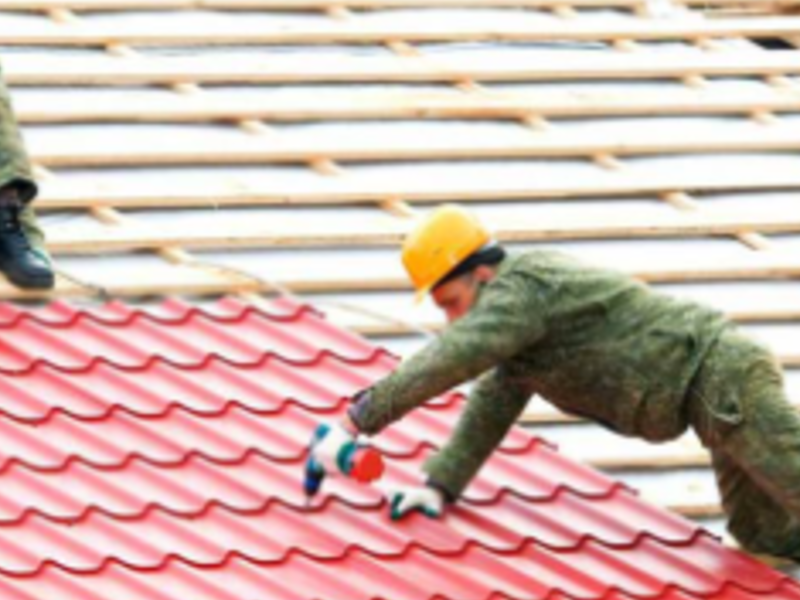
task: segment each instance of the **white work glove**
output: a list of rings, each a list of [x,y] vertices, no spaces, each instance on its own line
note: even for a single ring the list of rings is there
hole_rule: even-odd
[[[335,475],[340,473],[344,473],[344,466],[340,462],[340,458],[345,450],[350,446],[356,443],[356,436],[347,431],[340,423],[331,422],[325,424],[328,428],[327,433],[312,444],[311,451],[313,456],[316,461],[324,470],[327,475]]]
[[[384,493],[389,505],[391,519],[396,521],[413,511],[421,512],[430,518],[437,518],[442,515],[445,502],[444,494],[438,489],[425,485],[391,488],[385,488]]]

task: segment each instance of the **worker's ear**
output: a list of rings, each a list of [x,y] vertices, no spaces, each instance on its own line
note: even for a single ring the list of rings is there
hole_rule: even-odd
[[[494,279],[496,272],[492,267],[485,265],[481,265],[476,267],[473,273],[474,280],[480,285],[486,284]]]

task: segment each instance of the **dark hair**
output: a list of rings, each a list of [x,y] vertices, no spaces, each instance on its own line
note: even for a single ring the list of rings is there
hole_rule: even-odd
[[[506,251],[502,246],[495,244],[484,247],[469,256],[456,266],[446,275],[433,286],[433,290],[446,283],[463,275],[470,273],[480,266],[494,266],[500,263],[506,256]]]

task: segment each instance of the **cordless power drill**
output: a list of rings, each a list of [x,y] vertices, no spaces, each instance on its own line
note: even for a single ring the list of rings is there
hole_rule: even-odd
[[[368,483],[378,479],[382,476],[384,469],[383,457],[373,448],[353,441],[342,446],[336,459],[337,465],[341,472],[361,483]],[[325,468],[314,458],[313,447],[327,435],[330,429],[329,425],[323,423],[318,426],[313,435],[310,446],[311,450],[305,464],[304,489],[307,506],[319,491],[326,475]]]

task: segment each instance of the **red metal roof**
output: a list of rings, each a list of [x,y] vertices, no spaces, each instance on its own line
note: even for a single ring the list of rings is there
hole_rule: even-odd
[[[89,311],[58,302],[38,311],[0,305],[0,599],[75,600],[357,600],[362,598],[483,600],[504,598],[599,599],[657,598],[667,600],[768,598],[800,600],[800,586],[741,553],[722,547],[711,535],[690,522],[639,501],[626,487],[562,456],[547,443],[517,428],[511,433],[460,503],[438,522],[416,514],[397,524],[390,521],[379,491],[342,479],[329,480],[319,500],[306,510],[300,486],[304,447],[315,425],[343,412],[348,396],[390,370],[397,359],[352,334],[331,326],[314,310],[284,298],[263,311],[226,298],[213,308],[196,308],[174,299],[148,311],[115,303]],[[410,482],[425,457],[444,441],[457,418],[463,398],[452,393],[427,405],[374,440],[388,458],[387,481]]]

